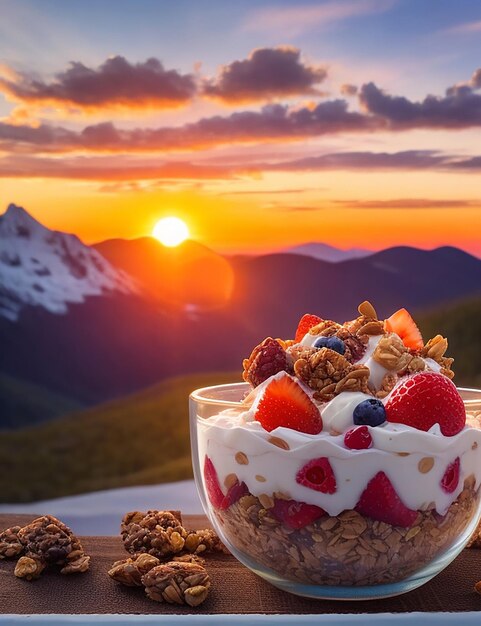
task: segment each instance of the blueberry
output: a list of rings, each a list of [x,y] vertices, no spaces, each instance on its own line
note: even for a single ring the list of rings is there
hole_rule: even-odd
[[[343,341],[337,337],[330,337],[327,343],[327,347],[337,352],[342,355],[345,353],[345,345]]]
[[[326,347],[337,352],[341,355],[345,353],[345,346],[344,342],[340,339],[336,337],[324,337],[320,337],[314,342],[313,347],[318,348],[322,348]]]
[[[313,347],[317,348],[321,348],[328,347],[328,342],[329,338],[327,337],[322,336],[315,340]]]
[[[368,399],[363,401],[356,406],[353,413],[353,420],[355,425],[362,425],[377,426],[383,423],[386,419],[386,412],[383,404],[380,400],[372,398],[374,399]]]

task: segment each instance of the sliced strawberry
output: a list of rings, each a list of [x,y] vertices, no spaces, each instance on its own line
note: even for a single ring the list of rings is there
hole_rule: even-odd
[[[278,379],[273,379],[267,386],[257,408],[255,417],[268,432],[278,427],[284,427],[310,434],[318,434],[322,429],[322,420],[319,410],[302,389],[288,374]]]
[[[274,505],[269,511],[276,519],[292,529],[300,529],[308,525],[325,514],[325,511],[318,506],[292,500],[274,499]]]
[[[345,433],[344,438],[344,445],[348,448],[357,450],[366,449],[372,446],[372,438],[366,425],[361,425],[350,430]]]
[[[441,481],[441,488],[447,493],[451,493],[455,491],[457,487],[459,482],[460,472],[460,459],[458,456],[453,462],[449,464],[445,472]]]
[[[208,496],[211,503],[214,508],[227,508],[222,506],[225,498],[219,483],[217,472],[210,458],[206,455],[204,465],[204,479]]]
[[[434,424],[439,423],[442,434],[446,436],[453,436],[457,434],[464,428],[466,421],[466,413],[464,403],[455,386],[446,376],[435,372],[420,372],[403,380],[393,391],[386,405],[386,418],[389,422],[405,424],[423,431],[428,431]]]
[[[204,477],[207,493],[210,501],[213,507],[222,510],[226,509],[238,500],[243,496],[248,494],[248,489],[244,482],[240,483],[238,480],[231,486],[226,495],[223,494],[218,478],[217,472],[210,458],[206,455],[204,465]]]
[[[335,493],[336,489],[336,478],[329,461],[327,457],[322,457],[320,458],[311,460],[302,467],[298,472],[296,476],[296,482],[314,490],[331,494]]]
[[[388,332],[396,333],[402,340],[405,346],[414,350],[421,349],[424,344],[422,336],[414,320],[406,309],[402,308],[393,314],[392,316],[385,320],[385,327]]]
[[[300,342],[310,329],[323,321],[320,317],[312,314],[305,314],[299,322],[295,336],[295,341]]]
[[[400,499],[391,483],[384,472],[380,471],[369,482],[366,488],[362,494],[355,510],[362,514],[373,519],[387,523],[392,525],[406,528],[412,526],[417,517],[417,512],[406,507]]]

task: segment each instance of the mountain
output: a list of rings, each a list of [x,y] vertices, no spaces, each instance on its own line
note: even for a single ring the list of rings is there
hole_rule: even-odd
[[[134,281],[123,272],[115,268],[97,251],[85,245],[74,235],[49,230],[38,222],[22,208],[11,203],[0,219],[0,315],[14,321],[18,319],[20,313],[25,306],[40,306],[51,313],[60,314],[66,313],[69,303],[82,302],[88,297],[117,293],[134,293],[137,289]]]
[[[232,293],[234,277],[229,261],[200,243],[189,240],[174,248],[167,248],[150,236],[131,240],[115,239],[104,241],[94,246],[112,265],[125,271],[137,281],[150,296],[163,302],[165,306],[183,307],[192,310],[216,308],[225,305]]]
[[[351,259],[362,258],[372,255],[373,251],[361,248],[340,249],[325,243],[316,242],[312,242],[288,248],[282,252],[289,254],[293,254],[306,256],[331,263],[337,263]]]
[[[9,305],[0,316],[0,373],[22,382],[42,387],[58,397],[84,405],[91,405],[131,393],[169,377],[212,371],[237,371],[240,375],[241,361],[265,336],[292,338],[301,314],[309,312],[328,318],[343,320],[353,318],[361,301],[369,298],[383,318],[404,305],[414,314],[446,306],[454,301],[481,295],[481,261],[455,248],[444,247],[429,251],[406,247],[390,248],[363,258],[331,263],[303,255],[277,254],[254,257],[232,257],[229,262],[193,241],[168,252],[152,239],[106,241],[95,247],[87,247],[74,239],[82,256],[66,262],[50,248],[50,232],[35,221],[27,223],[29,236],[9,211],[2,221],[2,232],[10,231],[1,241],[16,242],[8,254],[18,254],[20,263],[7,266]],[[39,242],[46,247],[45,257],[50,273],[37,279],[51,278],[50,289],[53,294],[62,294],[53,310],[37,303],[10,297],[17,285],[11,278],[11,272],[18,271],[18,285],[28,284],[33,254]],[[91,257],[110,269],[99,274],[118,277],[118,290],[101,291],[95,298],[86,295],[86,276],[91,277]],[[69,269],[80,258],[88,273],[79,278],[73,277]],[[78,286],[81,295],[74,301],[65,299],[66,286]],[[0,427],[12,427],[11,420],[4,422],[0,411]],[[71,237],[57,232],[55,240]],[[15,209],[13,213],[27,219],[24,213]],[[0,287],[7,293],[2,273]]]

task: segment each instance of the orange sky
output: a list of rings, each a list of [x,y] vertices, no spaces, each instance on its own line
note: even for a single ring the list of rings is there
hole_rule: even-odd
[[[15,48],[15,41],[31,41],[30,24],[37,23],[48,41],[61,31],[51,6],[42,19],[30,4],[11,5],[0,28],[0,211],[14,201],[50,228],[77,233],[87,243],[114,237],[132,238],[151,234],[155,221],[170,214],[187,222],[192,238],[223,252],[269,251],[316,240],[340,247],[382,248],[394,245],[413,245],[426,248],[453,244],[481,256],[481,71],[472,60],[478,58],[468,19],[457,29],[433,30],[432,23],[400,3],[380,0],[358,9],[326,13],[321,5],[294,13],[288,6],[262,9],[257,19],[238,8],[231,25],[223,24],[223,32],[231,34],[232,48],[213,47],[207,34],[196,53],[179,49],[168,31],[163,56],[152,39],[119,50],[117,37],[127,26],[125,15],[106,36],[112,43],[112,54],[99,47],[93,52],[82,38],[90,27],[78,14],[79,33],[69,32],[69,8],[58,8],[65,33],[43,56],[32,47]],[[381,56],[369,45],[381,22],[393,46]],[[465,45],[463,55],[447,51],[448,42]],[[372,35],[363,40],[356,21],[361,19]],[[448,25],[453,18],[447,6],[439,15]],[[398,24],[402,14],[406,31],[402,40]],[[274,15],[278,30],[269,30]],[[144,3],[145,16],[154,7]]]

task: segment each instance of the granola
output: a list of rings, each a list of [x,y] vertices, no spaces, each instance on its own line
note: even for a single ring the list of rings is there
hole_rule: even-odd
[[[154,601],[175,604],[186,604],[192,607],[196,607],[205,601],[209,593],[211,583],[207,572],[204,567],[196,563],[182,562],[170,562],[156,566],[143,576],[142,580],[147,596]]]

